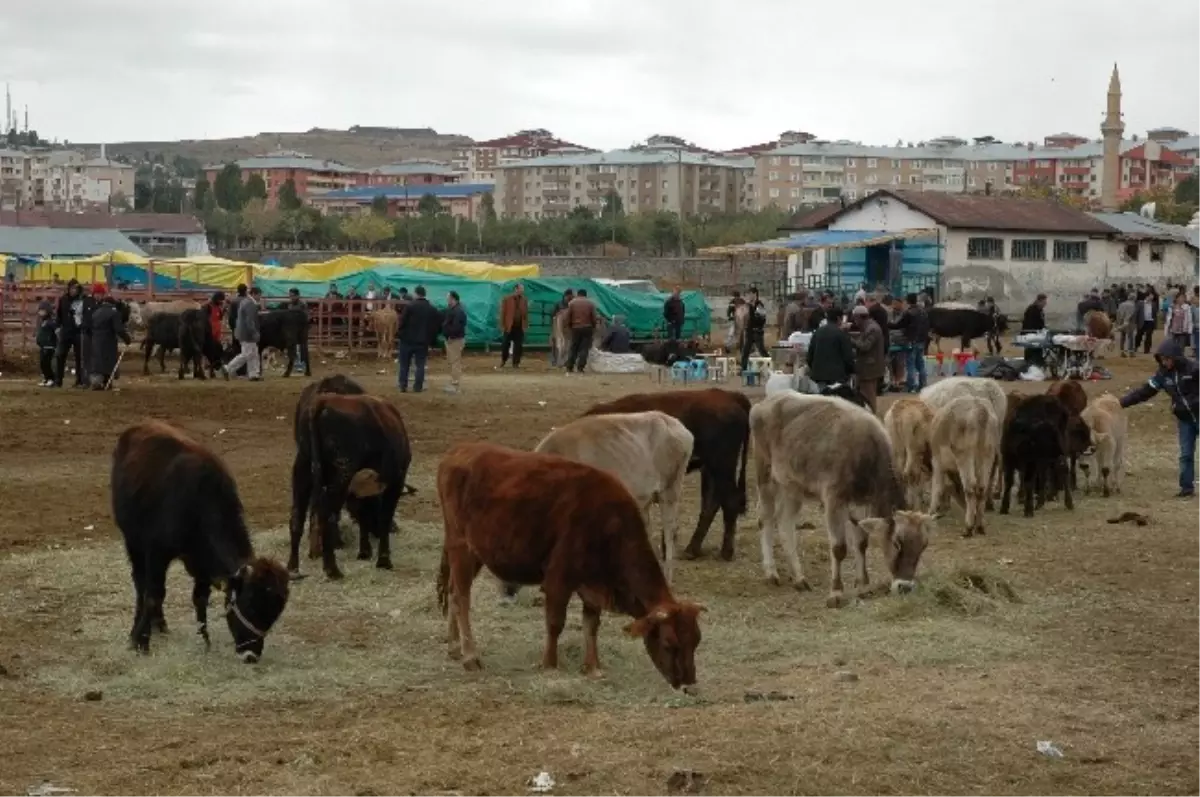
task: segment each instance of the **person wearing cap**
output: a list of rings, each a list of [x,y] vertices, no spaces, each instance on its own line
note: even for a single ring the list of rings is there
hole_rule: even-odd
[[[1174,339],[1166,338],[1157,349],[1155,359],[1159,367],[1145,384],[1128,392],[1120,401],[1122,408],[1128,408],[1149,400],[1161,391],[1165,391],[1170,400],[1170,409],[1177,423],[1179,454],[1179,498],[1193,498],[1195,494],[1195,464],[1197,440],[1200,435],[1200,368],[1196,361],[1186,357],[1183,347]]]
[[[867,306],[859,305],[852,310],[852,322],[853,330],[851,337],[855,350],[855,371],[858,391],[864,397],[871,411],[875,413],[879,382],[883,376],[886,365],[886,342],[882,330],[872,318]]]
[[[132,339],[125,327],[119,308],[114,297],[109,294],[103,285],[98,284],[93,287],[93,297],[100,301],[91,314],[89,329],[90,342],[89,351],[90,356],[89,379],[91,390],[104,390],[115,374],[118,361],[118,341],[131,345]]]

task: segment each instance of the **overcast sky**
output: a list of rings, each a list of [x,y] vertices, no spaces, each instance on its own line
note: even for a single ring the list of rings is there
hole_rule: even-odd
[[[1026,141],[1064,130],[1096,138],[1113,61],[1120,64],[1127,134],[1163,125],[1200,129],[1200,4],[1195,0],[1157,0],[1143,9],[1127,0],[854,0],[845,3],[810,0],[241,0],[1,0],[0,79],[11,83],[16,108],[29,104],[31,126],[44,136],[85,142],[219,137],[357,124],[425,127],[486,140],[521,128],[546,127],[562,138],[601,148],[621,147],[655,133],[677,134],[709,148],[728,148],[771,140],[790,128],[882,145],[950,134]]]

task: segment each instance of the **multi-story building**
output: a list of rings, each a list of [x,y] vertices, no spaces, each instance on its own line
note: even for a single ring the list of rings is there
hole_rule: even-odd
[[[555,154],[502,165],[497,168],[494,199],[496,212],[502,216],[538,219],[566,216],[576,207],[585,207],[600,215],[605,211],[610,196],[619,197],[624,212],[632,213],[662,210],[688,215],[732,213],[752,207],[746,186],[754,167],[751,158],[735,159],[697,153],[678,147],[668,148],[642,148],[596,153]]]
[[[413,159],[385,165],[370,170],[368,184],[373,185],[438,185],[459,182],[461,175],[450,164],[433,160]]]
[[[243,182],[255,174],[261,176],[266,185],[269,205],[276,204],[279,190],[288,180],[292,180],[298,197],[303,201],[326,192],[366,185],[369,181],[368,171],[332,161],[315,158],[303,153],[287,151],[278,151],[262,156],[247,158],[235,162],[240,171]],[[225,164],[212,164],[203,168],[209,183],[213,185]]]
[[[107,208],[113,196],[119,194],[132,200],[135,170],[131,165],[109,160],[102,155],[92,160],[77,152],[60,150],[30,149],[26,150],[0,150],[0,207],[7,209],[41,209],[83,211]]]
[[[458,150],[452,163],[454,169],[463,175],[462,180],[467,183],[481,183],[496,182],[496,169],[508,164],[557,153],[583,153],[595,151],[558,139],[546,129],[522,130],[510,136],[476,143],[471,146]]]
[[[1200,165],[1200,136],[1194,135],[1182,137],[1164,145],[1165,147],[1186,158],[1191,162],[1194,172]]]
[[[374,204],[380,196],[387,202],[387,216],[394,217],[418,214],[420,203],[425,196],[432,196],[439,201],[442,212],[464,220],[475,220],[480,218],[483,196],[493,192],[493,184],[475,184],[447,183],[438,185],[407,184],[363,187],[333,191],[310,198],[309,203],[324,215],[346,216],[371,212]]]

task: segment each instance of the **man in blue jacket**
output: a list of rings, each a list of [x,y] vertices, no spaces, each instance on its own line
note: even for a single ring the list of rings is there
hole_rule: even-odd
[[[1131,391],[1121,399],[1121,407],[1130,407],[1150,399],[1161,391],[1166,391],[1171,401],[1170,408],[1177,421],[1180,452],[1179,463],[1179,498],[1190,498],[1195,496],[1195,462],[1197,438],[1200,433],[1200,369],[1195,361],[1185,357],[1183,348],[1172,339],[1168,338],[1161,343],[1154,357],[1160,366],[1146,384]]]

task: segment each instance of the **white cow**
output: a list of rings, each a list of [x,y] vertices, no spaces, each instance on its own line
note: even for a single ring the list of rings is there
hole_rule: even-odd
[[[1120,492],[1124,477],[1128,431],[1128,418],[1117,397],[1106,393],[1088,404],[1081,416],[1091,431],[1095,451],[1080,458],[1079,466],[1084,471],[1085,491],[1089,492],[1094,478],[1100,480],[1104,497],[1109,497],[1112,491]]]
[[[840,398],[780,392],[753,406],[750,416],[759,504],[762,555],[765,577],[774,584],[780,583],[774,560],[774,534],[781,534],[797,590],[809,589],[798,554],[796,522],[803,498],[817,498],[823,503],[830,547],[831,585],[827,605],[834,607],[842,605],[841,565],[850,546],[855,550],[858,588],[867,588],[866,552],[871,531],[880,532],[884,539],[883,551],[895,591],[910,590],[932,527],[930,516],[905,510],[903,489],[893,469],[891,445],[882,423],[871,412]],[[867,506],[874,516],[854,523],[849,512],[852,505]]]
[[[965,537],[984,533],[984,509],[991,469],[1000,449],[1000,426],[990,401],[974,396],[959,396],[937,410],[930,425],[929,440],[932,468],[930,514],[938,512],[942,491],[949,484],[965,512]]]
[[[663,529],[659,549],[667,582],[672,583],[680,501],[684,479],[694,446],[693,436],[680,421],[660,411],[586,416],[553,431],[538,444],[534,451],[560,456],[608,471],[620,479],[646,513],[654,502],[659,505]]]
[[[182,313],[190,309],[196,309],[200,307],[198,303],[188,300],[171,300],[173,301],[129,302],[130,311],[129,326],[134,330],[144,330],[150,319],[155,315],[161,313]]]
[[[935,412],[955,398],[962,396],[973,396],[987,400],[992,406],[996,418],[998,436],[1002,431],[1002,426],[1007,410],[1007,397],[997,382],[993,379],[973,377],[949,377],[927,387],[921,391],[920,396]],[[986,498],[986,507],[989,511],[994,508],[994,498],[999,496],[1001,485],[1001,475],[999,449],[990,470],[989,481],[990,488]]]

